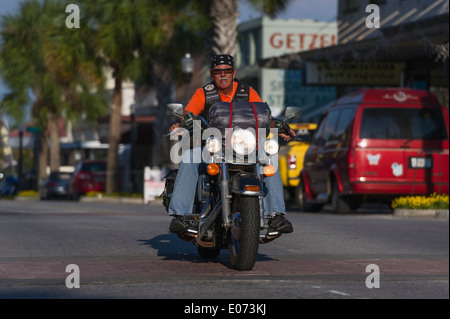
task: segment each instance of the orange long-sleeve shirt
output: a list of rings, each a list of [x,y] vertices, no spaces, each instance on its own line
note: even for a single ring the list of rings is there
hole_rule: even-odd
[[[201,114],[204,109],[206,100],[203,88],[198,88],[189,102],[185,109],[185,113],[187,112],[191,112],[195,115]],[[237,87],[239,83],[235,81],[233,86],[233,90],[231,95],[229,96],[219,93],[220,97],[223,102],[231,102],[236,92]],[[250,86],[249,95],[249,102],[262,102],[262,100],[256,91]]]

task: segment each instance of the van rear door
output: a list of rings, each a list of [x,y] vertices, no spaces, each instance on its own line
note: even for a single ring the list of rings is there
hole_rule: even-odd
[[[390,189],[386,186],[386,191],[407,194],[424,194],[436,191],[441,183],[448,183],[448,123],[446,123],[443,107],[426,107],[419,105],[400,105],[367,105],[360,109],[358,116],[360,124],[355,151],[355,172],[360,181],[367,183],[387,183],[394,188]]]

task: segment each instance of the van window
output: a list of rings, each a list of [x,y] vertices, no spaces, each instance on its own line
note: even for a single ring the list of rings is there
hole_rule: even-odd
[[[353,109],[347,109],[342,109],[339,119],[336,130],[336,139],[338,140],[342,140],[347,139],[349,134],[348,134],[350,127],[351,122],[352,124],[353,116]]]
[[[447,134],[446,127],[441,110],[437,109],[403,108],[366,108],[363,112],[360,133],[360,138],[379,139],[412,139],[435,140],[447,140]]]
[[[322,135],[327,119],[326,115],[325,117],[322,117],[319,121],[318,127],[313,136],[311,144],[318,144],[319,142],[319,140]]]
[[[337,111],[332,111],[328,114],[327,119],[322,136],[325,141],[335,139],[336,130],[336,126],[339,116],[339,110],[335,110]]]

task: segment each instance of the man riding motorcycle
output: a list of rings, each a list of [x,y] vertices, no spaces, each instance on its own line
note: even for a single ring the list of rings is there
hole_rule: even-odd
[[[211,60],[210,74],[213,82],[201,88],[197,89],[184,111],[183,117],[190,113],[194,115],[201,115],[206,118],[210,108],[215,102],[233,102],[237,101],[262,102],[257,92],[250,86],[242,82],[234,79],[237,71],[234,67],[234,61],[231,55],[225,54],[214,56]],[[184,215],[192,213],[196,188],[191,185],[196,185],[197,182],[200,163],[196,163],[192,160],[193,150],[191,149],[182,155],[178,173],[175,182],[169,208],[169,215],[174,217],[170,225],[169,230],[175,233],[186,231],[191,225],[184,219]],[[283,188],[279,171],[277,170],[274,176],[269,177],[265,176],[263,181],[267,189],[264,199],[264,212],[266,216],[270,216],[269,223],[269,231],[277,231],[280,233],[289,233],[293,231],[292,223],[284,217],[286,213],[283,194]],[[295,132],[291,130],[290,135],[279,133],[279,136],[286,140],[290,140],[291,136],[295,136]],[[170,130],[171,132],[179,127],[180,123],[176,123],[171,126]]]

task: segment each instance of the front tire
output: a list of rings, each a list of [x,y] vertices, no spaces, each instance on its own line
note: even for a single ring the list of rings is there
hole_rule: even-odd
[[[232,218],[233,224],[230,231],[229,242],[229,253],[232,267],[238,270],[251,270],[255,264],[258,252],[259,244],[260,222],[259,201],[257,197],[237,196],[233,199],[232,209]]]

